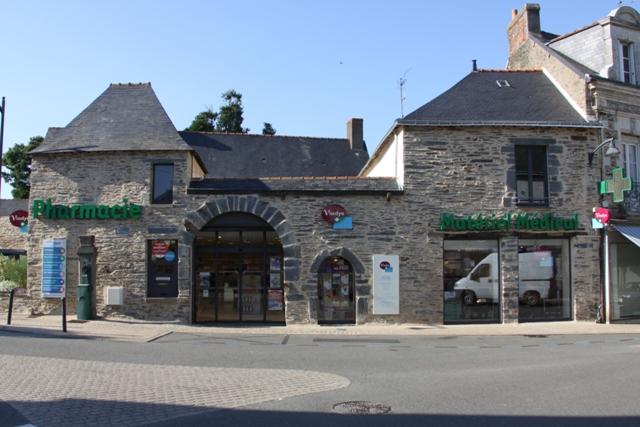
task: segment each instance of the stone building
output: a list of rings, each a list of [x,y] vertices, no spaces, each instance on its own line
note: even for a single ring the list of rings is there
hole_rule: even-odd
[[[584,160],[587,150],[598,141],[599,125],[585,121],[565,99],[543,72],[536,71],[475,70],[451,89],[395,123],[361,173],[367,176],[385,176],[395,169],[403,181],[400,216],[409,218],[409,228],[399,232],[417,248],[401,263],[409,275],[402,282],[403,290],[410,290],[425,307],[416,312],[432,322],[506,322],[543,320],[594,319],[597,302],[597,241],[589,228],[590,209],[598,196],[591,190],[596,183],[596,175]],[[549,217],[566,218],[577,216],[577,222],[569,227],[549,226]],[[517,222],[528,215],[534,222]]]
[[[28,241],[26,229],[22,224],[27,221],[26,217],[19,212],[28,213],[28,200],[20,199],[4,199],[0,201],[0,221],[3,225],[0,229],[0,255],[15,257],[25,255]]]
[[[474,71],[451,89],[404,118],[396,121],[370,158],[362,139],[362,119],[349,120],[346,139],[177,132],[149,84],[113,84],[64,128],[50,128],[43,144],[32,152],[29,247],[29,288],[31,311],[50,312],[60,309],[56,293],[64,289],[72,312],[79,281],[93,282],[92,307],[97,316],[204,322],[354,323],[375,322],[443,323],[594,319],[598,300],[598,239],[590,229],[590,210],[597,202],[597,171],[584,161],[590,148],[599,142],[600,126],[583,118],[542,71]],[[82,254],[96,254],[92,261],[80,265]]]
[[[508,69],[540,68],[586,121],[602,123],[603,127],[599,142],[613,141],[599,148],[598,144],[592,145],[590,160],[600,171],[602,180],[616,181],[615,185],[626,191],[616,196],[623,200],[615,199],[613,194],[603,193],[598,205],[610,209],[613,217],[605,227],[602,238],[602,309],[607,321],[624,321],[640,319],[640,238],[640,192],[637,185],[640,180],[640,89],[637,71],[640,66],[640,14],[631,7],[623,6],[611,11],[607,16],[570,33],[559,35],[541,30],[540,5],[527,3],[521,11],[514,10],[508,27],[509,47]],[[625,172],[619,171],[614,174],[615,168],[620,168]]]

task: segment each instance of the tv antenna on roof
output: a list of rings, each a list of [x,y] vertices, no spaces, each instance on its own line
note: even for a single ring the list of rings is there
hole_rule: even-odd
[[[406,99],[404,96],[404,85],[405,85],[407,81],[406,76],[408,72],[409,72],[411,68],[410,68],[405,71],[403,75],[398,81],[399,86],[400,90],[400,98],[401,118],[405,117],[404,116],[404,100]]]

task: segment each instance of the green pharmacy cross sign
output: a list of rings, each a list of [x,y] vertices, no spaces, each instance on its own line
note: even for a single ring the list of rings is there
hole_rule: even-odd
[[[630,191],[632,185],[630,177],[623,177],[623,168],[614,168],[612,171],[613,178],[609,180],[600,181],[599,190],[599,194],[607,194],[611,193],[613,198],[613,202],[620,203],[624,201],[624,191]]]

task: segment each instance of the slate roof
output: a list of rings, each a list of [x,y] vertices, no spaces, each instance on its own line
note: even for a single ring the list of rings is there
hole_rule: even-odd
[[[206,178],[250,178],[271,177],[356,176],[369,158],[365,145],[357,150],[351,150],[347,139],[318,138],[289,136],[270,136],[247,134],[233,134],[190,132],[178,132],[190,147],[196,151],[208,170]]]
[[[394,177],[330,176],[332,177],[282,177],[260,178],[230,179],[215,179],[191,180],[188,190],[188,194],[208,194],[213,193],[217,194],[224,193],[242,194],[280,192],[313,193],[363,193],[367,194],[380,193],[401,193],[402,189]]]
[[[548,125],[571,126],[599,126],[599,125],[585,121],[541,71],[478,70],[469,74],[446,92],[399,120],[397,124],[449,124],[454,125],[467,124],[490,125],[528,125],[541,126]],[[508,85],[500,86],[497,82],[508,81]]]
[[[178,133],[155,94],[149,83],[130,84],[112,84],[96,99],[64,128],[50,128],[42,145],[30,152],[33,154],[69,152],[122,151],[137,150],[191,150]]]

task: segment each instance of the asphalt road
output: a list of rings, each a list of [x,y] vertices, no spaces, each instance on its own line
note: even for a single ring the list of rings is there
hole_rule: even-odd
[[[307,370],[338,375],[348,379],[351,384],[344,388],[266,401],[234,409],[210,410],[153,424],[157,426],[184,425],[341,426],[413,425],[454,426],[640,426],[640,336],[615,335],[597,336],[445,337],[384,337],[236,335],[219,335],[171,334],[151,343],[128,343],[94,340],[37,337],[12,333],[0,333],[0,355],[46,357],[51,358],[140,364],[252,369]],[[332,410],[335,404],[352,401],[366,401],[389,407],[390,413],[383,415],[343,415]],[[27,422],[7,404],[0,403],[0,426],[14,426]]]

